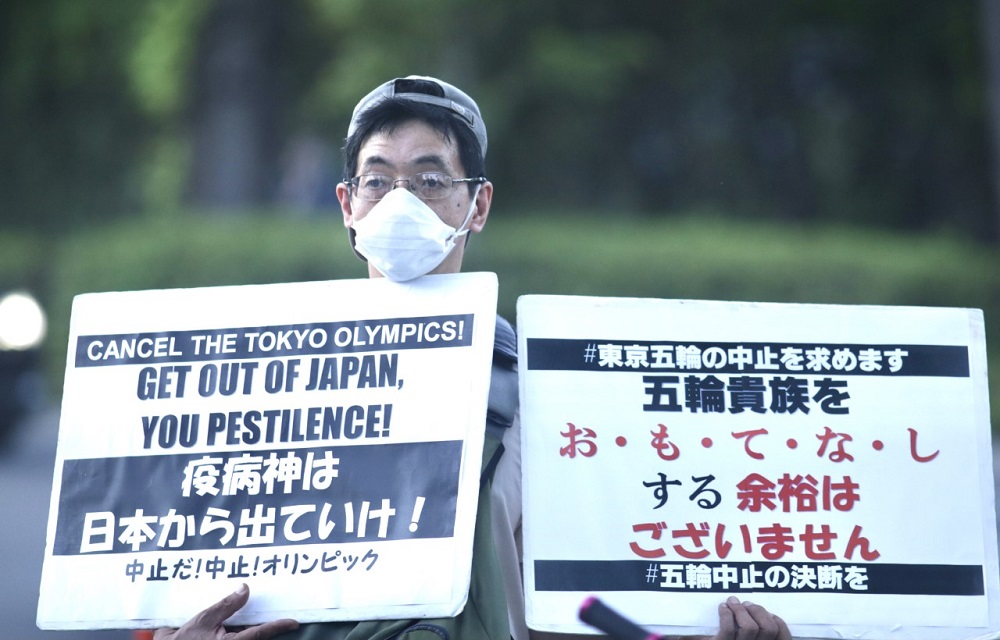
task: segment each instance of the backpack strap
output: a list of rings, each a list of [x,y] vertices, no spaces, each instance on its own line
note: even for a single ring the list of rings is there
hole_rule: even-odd
[[[494,342],[494,362],[501,361],[511,366],[515,366],[517,362],[517,343],[515,331],[510,323],[501,316],[497,315],[496,320]]]
[[[500,440],[512,425],[518,408],[518,388],[516,339],[513,328],[503,317],[497,315],[494,342],[493,360],[488,401],[486,430]]]
[[[513,329],[508,321],[498,315],[496,319],[493,358],[486,421],[486,434],[481,471],[481,484],[491,482],[498,463],[504,452],[502,441],[507,430],[512,427],[517,412],[519,396],[517,370],[516,337]],[[496,445],[492,444],[490,440],[496,440]]]

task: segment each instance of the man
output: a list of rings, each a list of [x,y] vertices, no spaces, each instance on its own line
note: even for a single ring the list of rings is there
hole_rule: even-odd
[[[485,178],[486,130],[477,104],[457,87],[433,78],[412,76],[389,81],[365,96],[354,110],[345,147],[345,179],[336,189],[352,248],[368,265],[369,276],[404,281],[430,273],[458,273],[461,269],[469,233],[480,233],[487,222],[494,186]],[[499,458],[484,452],[484,461],[496,461],[480,493],[469,600],[463,612],[454,619],[311,624],[302,626],[295,638],[405,638],[409,640],[452,638],[478,638],[527,640],[517,545],[521,512],[519,427],[515,419],[516,381],[513,333],[508,323],[498,318],[487,435],[503,440]],[[264,640],[297,629],[295,620],[279,620],[226,635],[224,621],[247,602],[249,594],[245,586],[176,629],[160,629],[155,637],[160,640],[196,640],[226,637],[241,640]],[[720,606],[720,640],[789,640],[788,630],[782,621],[762,608],[733,598]]]

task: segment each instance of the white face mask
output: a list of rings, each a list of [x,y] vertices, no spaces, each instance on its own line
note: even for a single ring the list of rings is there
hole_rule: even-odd
[[[355,233],[355,247],[375,269],[394,282],[404,282],[429,273],[443,262],[454,247],[457,239],[468,234],[466,227],[476,207],[477,186],[468,214],[458,230],[444,223],[430,207],[406,188],[393,189],[374,205],[365,217],[355,221],[352,227]]]

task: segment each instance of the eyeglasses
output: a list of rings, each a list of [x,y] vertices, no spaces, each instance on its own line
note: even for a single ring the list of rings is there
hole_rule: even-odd
[[[343,182],[353,187],[358,198],[365,201],[379,201],[401,182],[405,182],[410,191],[422,200],[433,200],[447,197],[457,183],[482,183],[486,181],[485,177],[472,178],[453,178],[446,174],[434,172],[415,173],[407,178],[394,178],[380,174],[364,174]]]

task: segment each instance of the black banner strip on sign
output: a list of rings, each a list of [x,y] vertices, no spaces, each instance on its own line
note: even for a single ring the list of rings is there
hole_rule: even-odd
[[[238,452],[224,452],[68,460],[64,461],[53,553],[57,555],[244,548],[264,546],[452,537],[454,531],[462,441],[442,441]]]
[[[756,592],[793,593],[833,593],[980,596],[985,594],[983,567],[976,565],[933,565],[832,562],[783,563],[779,562],[686,562],[535,560],[535,590],[549,592],[575,591],[590,592],[642,591],[744,593]]]
[[[78,336],[75,349],[75,366],[80,367],[251,359],[366,352],[470,346],[472,342],[474,314],[450,315],[236,328]]]
[[[861,376],[970,377],[968,348],[964,346],[934,345],[897,345],[794,343],[659,342],[597,339],[568,339],[528,338],[526,359],[528,369],[542,371],[575,371],[636,373],[667,372],[682,374],[707,373],[722,374]],[[809,368],[808,353],[826,349],[827,363],[819,369]],[[681,352],[694,347],[700,355],[712,350],[711,364],[702,364],[699,355],[695,365]],[[794,367],[782,361],[782,351],[789,348],[795,350],[797,356]],[[862,363],[867,354],[876,354],[878,367],[867,370]],[[750,361],[732,362],[732,356],[737,350],[750,357]],[[890,358],[898,362],[898,370],[890,370]],[[614,346],[613,361],[608,360],[609,344]],[[834,357],[839,349],[842,356]]]

